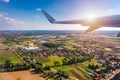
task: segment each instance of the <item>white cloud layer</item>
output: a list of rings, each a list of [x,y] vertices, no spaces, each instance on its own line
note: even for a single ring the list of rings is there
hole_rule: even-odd
[[[6,24],[14,26],[23,26],[24,24],[24,22],[19,20],[13,19],[15,18],[7,17],[2,13],[2,15],[0,12],[0,21]],[[5,14],[6,14],[6,13],[5,12]]]

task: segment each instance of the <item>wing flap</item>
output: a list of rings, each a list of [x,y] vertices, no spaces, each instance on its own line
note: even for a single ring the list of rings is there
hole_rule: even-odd
[[[87,33],[93,31],[101,27],[99,26],[91,26],[84,32]]]

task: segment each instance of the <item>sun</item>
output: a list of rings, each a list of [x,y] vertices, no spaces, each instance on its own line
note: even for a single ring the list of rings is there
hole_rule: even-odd
[[[92,13],[90,13],[86,15],[86,20],[90,21],[94,21],[96,17],[96,14]]]

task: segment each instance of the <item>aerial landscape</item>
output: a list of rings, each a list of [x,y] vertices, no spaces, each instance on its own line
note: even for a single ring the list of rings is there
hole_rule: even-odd
[[[94,79],[99,80],[97,79],[102,80],[110,78],[111,79],[115,77],[112,75],[115,75],[120,72],[120,53],[119,55],[120,47],[120,41],[119,43],[120,38],[116,35],[114,34],[118,32],[114,30],[112,34],[108,31],[104,32],[103,31],[101,35],[94,34],[95,33],[87,34],[82,34],[81,31],[1,31],[0,34],[0,63],[0,78],[3,80],[26,80],[30,79],[41,80],[49,79],[53,80],[53,79],[57,80],[62,79],[85,80],[90,80]],[[25,78],[27,77],[25,76],[31,76],[29,77]],[[106,33],[106,32],[110,34],[106,34]]]
[[[110,0],[103,0],[99,1],[95,0],[80,0],[37,0],[0,0],[0,80],[120,80],[120,16],[117,14],[120,14],[119,10],[120,5],[120,1]],[[59,21],[55,19],[58,17]]]

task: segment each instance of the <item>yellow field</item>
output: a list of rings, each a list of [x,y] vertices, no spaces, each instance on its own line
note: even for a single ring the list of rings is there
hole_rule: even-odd
[[[10,72],[0,73],[0,80],[45,80],[45,79],[41,77],[37,74],[33,74],[29,72],[31,71],[18,71],[16,72]]]

